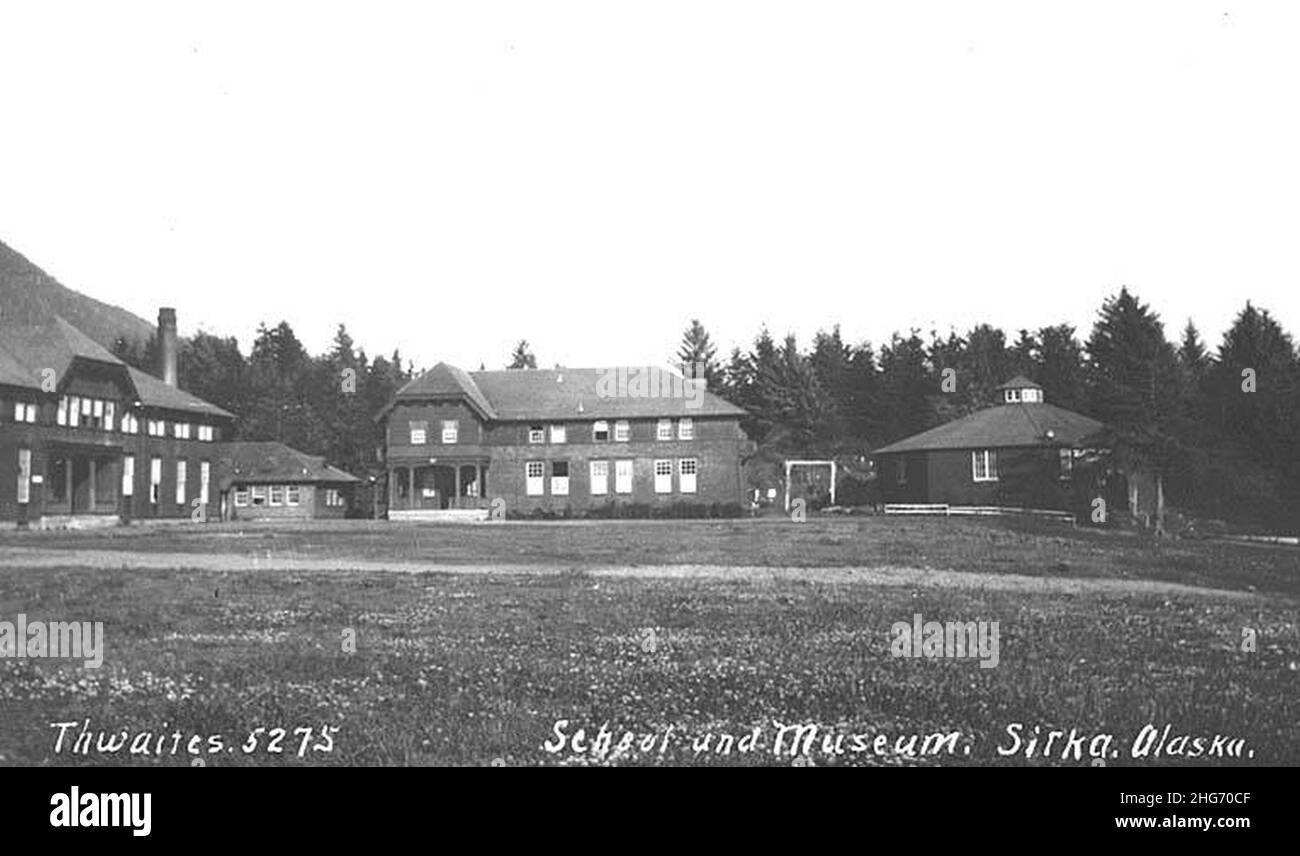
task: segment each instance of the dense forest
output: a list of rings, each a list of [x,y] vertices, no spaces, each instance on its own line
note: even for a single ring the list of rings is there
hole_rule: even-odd
[[[1158,314],[1126,288],[1105,300],[1086,339],[1067,323],[1009,334],[984,322],[965,332],[895,333],[887,343],[845,342],[838,327],[818,332],[809,348],[801,348],[792,334],[779,341],[764,327],[747,350],[736,348],[723,360],[702,323],[691,320],[671,361],[704,378],[710,390],[750,411],[744,427],[762,454],[834,457],[849,462],[861,459],[872,449],[994,403],[998,385],[1019,373],[1042,385],[1047,402],[1097,418],[1111,427],[1110,443],[1123,454],[1160,474],[1170,506],[1193,514],[1293,527],[1300,516],[1300,359],[1293,339],[1266,310],[1246,303],[1214,350],[1189,322],[1172,342]],[[328,353],[310,356],[286,322],[260,329],[246,356],[236,340],[203,333],[181,340],[179,371],[182,387],[239,415],[238,436],[244,439],[278,439],[364,477],[377,472],[377,450],[383,443],[373,418],[415,370],[397,354],[369,358],[340,324]],[[134,345],[119,340],[117,355],[142,368],[154,367],[156,342]],[[525,371],[538,364],[527,342],[522,340],[503,365]]]

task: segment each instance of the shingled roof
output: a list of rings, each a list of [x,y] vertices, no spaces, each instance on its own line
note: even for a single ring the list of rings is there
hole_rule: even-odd
[[[309,455],[280,442],[272,441],[231,441],[217,444],[229,454],[231,481],[246,483],[359,483],[360,479],[325,463],[323,457]]]
[[[397,391],[397,399],[464,395],[488,420],[509,421],[622,418],[745,416],[744,410],[707,391],[692,392],[689,396],[680,375],[648,367],[527,369],[466,372],[442,362]],[[638,375],[654,379],[648,395],[627,395],[628,383]]]
[[[942,450],[991,449],[1042,445],[1076,447],[1104,429],[1103,423],[1081,414],[1046,403],[1012,403],[992,406],[875,450],[874,455],[917,451]]]
[[[43,369],[53,369],[56,377],[61,378],[68,374],[74,360],[83,359],[115,367],[126,371],[139,401],[147,406],[232,418],[228,411],[175,387],[169,386],[156,377],[128,365],[61,317],[54,316],[42,323],[7,323],[0,327],[0,383],[37,390],[41,389]]]

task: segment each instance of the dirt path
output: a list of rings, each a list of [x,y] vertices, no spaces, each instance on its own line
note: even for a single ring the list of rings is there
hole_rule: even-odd
[[[706,579],[768,583],[798,581],[908,587],[937,587],[1050,594],[1177,595],[1232,600],[1263,599],[1259,594],[1197,587],[1162,581],[994,574],[902,566],[842,567],[815,568],[684,564],[580,567],[569,564],[454,564],[336,558],[304,558],[272,553],[260,557],[217,553],[144,553],[104,550],[10,548],[0,555],[0,571],[66,568],[163,570],[178,569],[223,572],[383,572],[461,574],[556,574],[574,571],[597,577],[661,579]]]

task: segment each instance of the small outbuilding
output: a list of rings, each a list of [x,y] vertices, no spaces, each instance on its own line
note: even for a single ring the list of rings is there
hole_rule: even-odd
[[[326,463],[323,457],[309,455],[280,442],[266,441],[237,441],[223,444],[228,468],[220,482],[222,518],[230,520],[341,518],[347,516],[355,487],[361,480]]]

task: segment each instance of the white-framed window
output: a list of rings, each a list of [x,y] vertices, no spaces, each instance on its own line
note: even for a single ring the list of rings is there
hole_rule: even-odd
[[[441,425],[441,440],[443,444],[454,444],[458,442],[458,420],[442,420]]]
[[[166,424],[164,420],[159,420],[151,419],[147,421],[147,433],[149,436],[160,437],[166,436]]]
[[[27,448],[18,448],[17,453],[17,470],[16,503],[21,504],[27,504],[30,500],[31,472],[31,450]]]
[[[602,496],[608,493],[609,462],[605,460],[594,460],[589,462],[589,470],[590,492],[592,496]]]
[[[683,417],[678,420],[678,440],[692,440],[694,436],[693,418]]]
[[[553,444],[562,444],[566,443],[566,426],[563,424],[552,424],[550,427],[550,442]]]
[[[972,468],[973,480],[977,482],[998,481],[997,458],[996,450],[979,450],[972,452]]]
[[[672,478],[673,468],[671,460],[663,459],[653,461],[654,487],[655,494],[664,494],[671,493],[672,489]]]
[[[673,438],[672,419],[660,419],[657,421],[656,436],[657,440],[662,441],[671,441]]]
[[[1022,397],[1022,402],[1027,403],[1038,403],[1042,401],[1042,390],[1038,389],[1027,388],[1023,390]]]
[[[86,417],[83,421],[89,422],[93,414],[94,406],[93,400],[88,398],[80,398],[80,414],[82,417]]]
[[[428,425],[427,421],[410,421],[409,426],[409,440],[411,445],[424,445],[427,441],[427,431]]]
[[[592,432],[592,440],[601,442],[609,440],[609,429],[608,422],[601,420],[593,423]]]
[[[184,423],[178,422],[174,424],[173,429],[174,437],[178,439],[190,439],[191,435],[191,423]]]
[[[127,455],[123,459],[121,494],[125,497],[129,497],[133,496],[135,473],[135,457],[132,455]]]
[[[545,442],[545,429],[540,425],[534,425],[529,427],[528,436],[528,442],[531,444],[540,444]]]
[[[698,466],[698,460],[693,458],[680,459],[678,463],[679,481],[679,489],[681,493],[696,493]]]
[[[176,470],[176,490],[175,492],[177,504],[184,505],[186,501],[186,494],[188,471],[187,461],[182,459],[177,461]]]
[[[630,440],[630,423],[626,420],[620,420],[615,423],[614,438],[616,442],[626,442]]]
[[[1021,399],[1021,390],[1017,388],[1005,389],[1004,398],[1005,402],[1010,403],[1018,403]]]
[[[208,505],[210,496],[210,462],[206,460],[200,461],[200,490],[199,494],[200,504],[205,507]]]
[[[69,400],[67,396],[60,396],[58,400],[56,412],[56,424],[60,426],[67,426],[69,417]]]
[[[264,506],[267,502],[267,485],[255,485],[251,487],[251,502],[253,506]]]
[[[81,399],[75,395],[68,398],[69,405],[67,423],[69,427],[78,427],[80,423],[81,405]]]
[[[159,457],[152,457],[150,461],[150,503],[157,505],[160,501],[160,497],[162,478],[162,459]]]
[[[526,494],[530,496],[539,496],[544,494],[545,462],[541,461],[526,461]]]
[[[102,421],[99,426],[104,430],[112,431],[116,425],[116,407],[114,402],[107,400],[104,404],[104,411]]]
[[[1073,450],[1069,448],[1062,448],[1058,450],[1059,472],[1060,479],[1067,479],[1071,478],[1073,470]]]
[[[245,487],[240,487],[235,490],[234,495],[234,503],[235,507],[243,508],[249,506],[249,490]]]
[[[272,507],[278,507],[283,505],[284,501],[284,485],[269,485],[269,505]]]
[[[324,502],[327,507],[342,507],[344,504],[342,496],[339,490],[332,488],[327,488],[325,491]]]
[[[296,484],[286,486],[285,502],[287,506],[296,507],[300,505],[301,499],[301,495],[300,486]]]
[[[105,427],[104,416],[105,418],[105,402],[99,399],[93,399],[92,402],[90,423],[92,427],[99,428]]]
[[[629,459],[624,459],[615,461],[615,492],[619,494],[631,494],[633,489],[634,462]]]
[[[200,441],[207,442],[212,442],[215,437],[215,431],[214,426],[207,424],[201,424],[197,426],[197,437]]]
[[[135,434],[140,432],[140,423],[138,418],[132,413],[126,412],[121,416],[120,430],[124,433]]]
[[[566,496],[569,494],[569,465],[567,461],[553,461],[551,466],[552,470],[551,481],[551,495]]]

